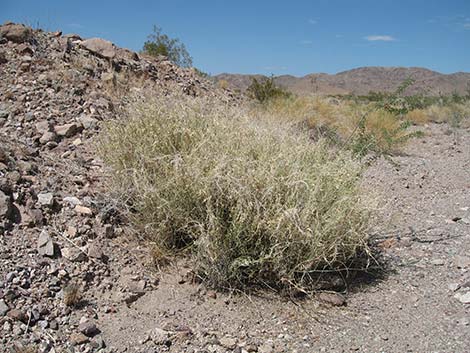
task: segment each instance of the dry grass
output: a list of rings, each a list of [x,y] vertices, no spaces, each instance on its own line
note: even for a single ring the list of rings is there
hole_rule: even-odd
[[[314,132],[313,137],[323,136],[331,139],[335,142],[345,146],[360,155],[364,155],[373,152],[380,154],[393,154],[400,151],[406,144],[410,137],[405,121],[393,114],[372,104],[360,104],[349,101],[341,101],[334,99],[317,96],[305,96],[274,99],[263,105],[258,105],[253,108],[253,115],[262,120],[269,120],[277,123],[281,122],[293,125],[301,122]]]
[[[418,125],[422,125],[427,123],[431,120],[425,110],[421,109],[415,109],[407,113],[405,118],[413,123],[413,124]]]
[[[130,108],[128,116],[117,122],[110,122],[105,130],[99,147],[102,157],[112,169],[110,184],[115,196],[127,205],[131,219],[142,234],[160,247],[162,254],[173,253],[186,249],[194,261],[196,270],[209,283],[216,286],[240,286],[250,283],[268,283],[272,285],[307,285],[313,274],[324,269],[344,269],[361,253],[368,253],[366,230],[368,215],[359,194],[360,165],[346,152],[332,153],[323,142],[315,143],[305,134],[290,128],[290,123],[254,119],[239,108],[229,108],[215,101],[182,97],[162,97],[135,104]]]

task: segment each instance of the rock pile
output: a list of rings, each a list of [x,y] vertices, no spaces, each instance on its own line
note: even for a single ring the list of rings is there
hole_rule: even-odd
[[[191,95],[217,94],[211,83],[202,79],[191,69],[179,68],[164,58],[146,58],[99,38],[84,40],[77,35],[45,32],[14,23],[0,25],[0,333],[0,352],[14,346],[19,350],[31,347],[40,352],[60,352],[64,350],[86,352],[100,349],[106,346],[94,321],[103,312],[115,312],[120,305],[129,305],[158,283],[142,269],[134,272],[142,274],[123,278],[120,274],[124,268],[128,271],[141,265],[137,259],[146,254],[133,247],[132,253],[119,243],[126,241],[118,236],[122,233],[119,217],[98,195],[103,168],[92,152],[92,140],[99,130],[102,121],[114,118],[118,113],[122,99],[121,93],[130,90],[134,80],[161,90],[179,90]],[[93,298],[98,294],[108,293],[109,306],[97,305]]]

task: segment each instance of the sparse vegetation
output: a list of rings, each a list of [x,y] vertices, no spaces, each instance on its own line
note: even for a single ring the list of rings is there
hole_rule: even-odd
[[[163,33],[161,28],[154,26],[153,33],[148,36],[148,40],[144,43],[143,50],[144,53],[152,56],[156,56],[161,55],[166,56],[169,60],[178,65],[182,67],[192,67],[192,59],[183,43],[181,43],[179,39],[171,38],[167,35]]]
[[[253,99],[260,103],[265,103],[273,99],[280,98],[286,98],[291,95],[288,91],[278,86],[274,82],[274,78],[272,75],[270,78],[259,80],[253,77],[251,85],[247,89],[248,96]]]
[[[158,254],[185,252],[190,255],[200,276],[213,285],[239,287],[248,283],[267,284],[277,286],[306,286],[319,270],[347,268],[359,254],[368,252],[366,231],[368,215],[360,196],[358,186],[362,168],[347,151],[331,151],[322,140],[315,143],[305,134],[289,128],[289,124],[253,118],[239,108],[229,108],[213,101],[176,97],[167,97],[134,105],[125,119],[108,123],[100,145],[101,156],[113,170],[110,185],[116,196],[127,205],[129,216],[140,232],[162,249]]]

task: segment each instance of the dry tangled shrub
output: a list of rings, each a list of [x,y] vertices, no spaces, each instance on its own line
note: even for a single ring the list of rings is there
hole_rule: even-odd
[[[214,101],[171,96],[158,98],[135,104],[129,111],[128,116],[119,121],[109,123],[105,130],[99,147],[102,157],[112,169],[110,177],[110,188],[121,201],[127,204],[130,217],[138,229],[162,249],[162,254],[187,248],[200,275],[211,285],[236,287],[251,283],[268,283],[272,285],[306,285],[316,272],[328,269],[344,269],[361,253],[368,253],[366,229],[368,214],[359,194],[360,165],[346,152],[331,152],[323,142],[313,143],[307,135],[289,128],[289,124],[258,119],[248,116],[239,108],[229,108]]]

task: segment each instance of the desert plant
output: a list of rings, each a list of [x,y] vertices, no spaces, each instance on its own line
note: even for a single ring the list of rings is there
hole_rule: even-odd
[[[148,36],[148,40],[144,43],[143,48],[143,52],[148,55],[155,56],[162,55],[167,57],[171,61],[177,65],[184,67],[192,67],[192,59],[187,50],[184,44],[179,41],[179,39],[171,38],[167,35],[163,33],[161,28],[154,26],[153,33]]]
[[[252,82],[247,89],[247,93],[249,97],[255,100],[260,103],[265,103],[272,99],[283,97],[289,97],[290,93],[284,89],[276,85],[274,81],[274,77],[272,76],[270,77],[259,80],[255,78],[252,78]]]
[[[213,100],[182,97],[166,97],[134,105],[128,116],[120,121],[108,123],[99,146],[102,157],[111,168],[110,185],[113,195],[127,204],[129,216],[141,233],[146,235],[165,254],[186,249],[194,261],[196,270],[208,283],[217,286],[242,286],[248,283],[265,283],[276,286],[293,285],[308,285],[309,281],[318,271],[344,269],[361,253],[368,251],[366,234],[368,214],[362,203],[358,185],[362,168],[346,151],[333,153],[322,143],[313,143],[306,134],[297,133],[280,122],[276,123],[250,118],[239,108],[229,108]]]
[[[429,118],[425,110],[421,109],[415,109],[408,112],[405,117],[406,119],[414,124],[419,125],[429,122]]]
[[[81,297],[81,293],[80,288],[78,284],[72,282],[67,285],[63,288],[63,300],[65,305],[68,306],[75,306],[80,301]]]

